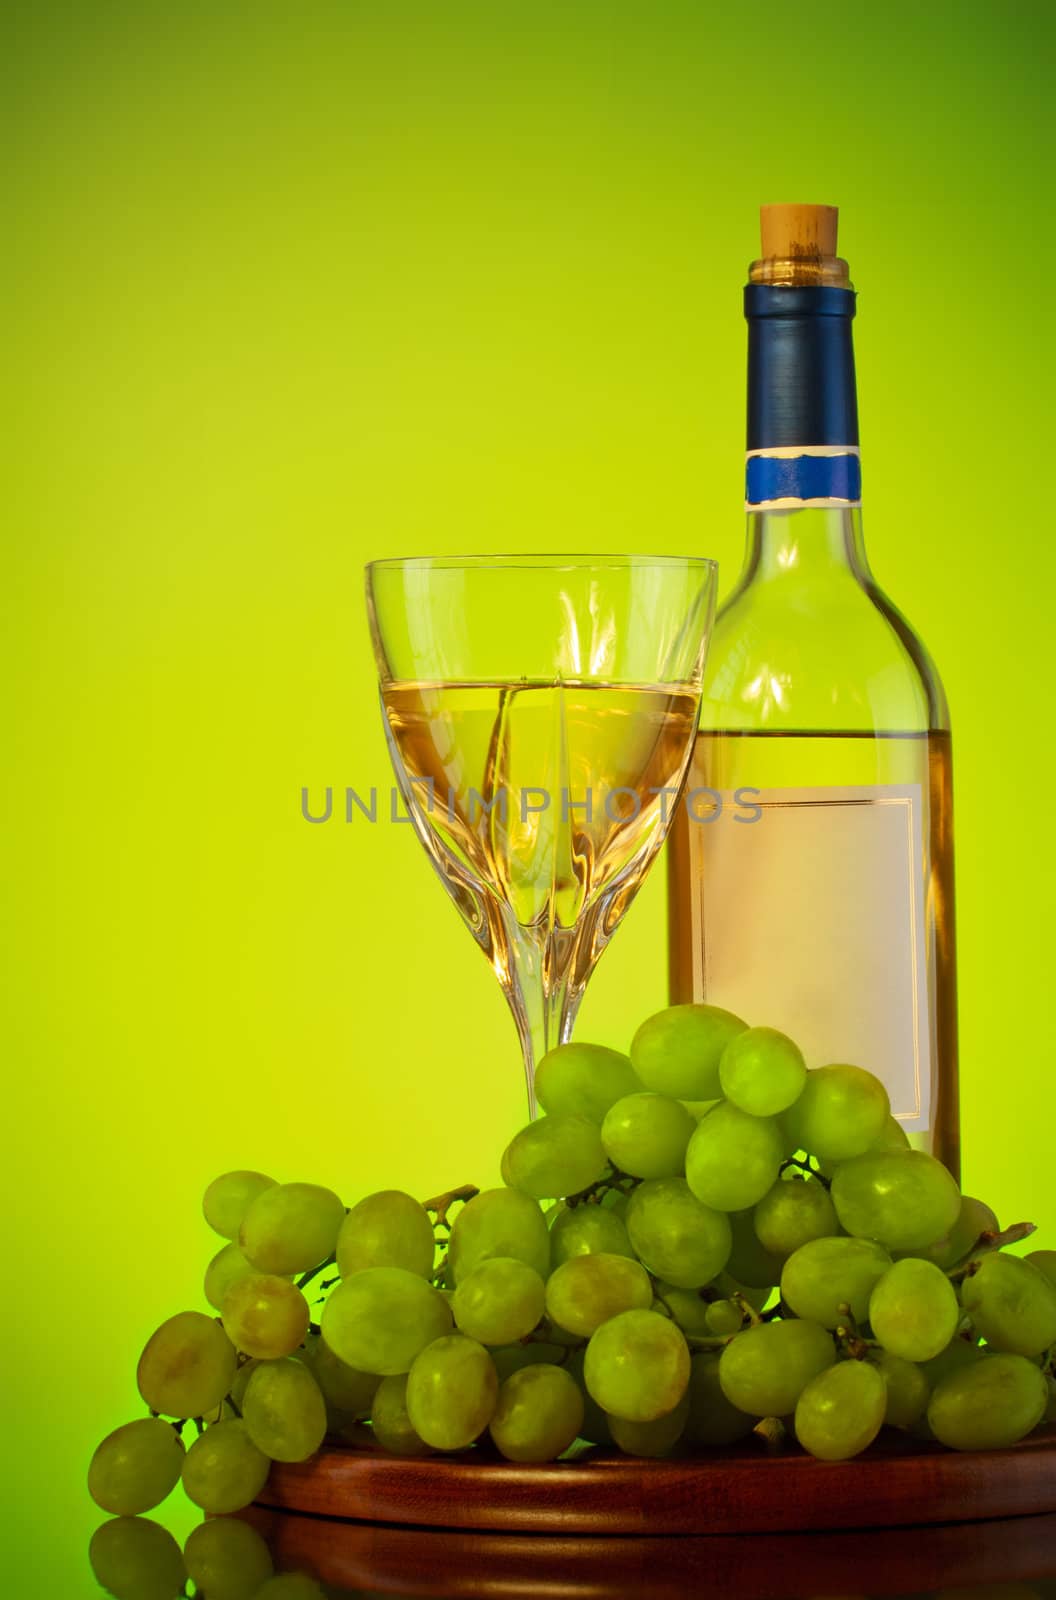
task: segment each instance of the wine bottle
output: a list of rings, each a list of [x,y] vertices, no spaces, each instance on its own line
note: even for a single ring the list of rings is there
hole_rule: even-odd
[[[747,557],[737,585],[719,611],[707,661],[699,732],[685,797],[672,830],[669,853],[670,978],[673,1002],[708,1001],[795,1037],[811,1066],[840,1061],[865,1066],[886,1082],[894,1113],[914,1146],[937,1154],[957,1175],[959,1159],[951,749],[948,707],[939,676],[916,632],[876,584],[867,561],[862,535],[860,458],[852,335],[856,299],[846,263],[836,255],[836,208],[769,205],[762,210],[762,258],[752,265],[744,295],[748,332]]]

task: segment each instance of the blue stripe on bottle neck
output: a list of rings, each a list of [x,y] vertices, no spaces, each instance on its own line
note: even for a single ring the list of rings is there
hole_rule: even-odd
[[[861,474],[859,454],[853,448],[844,453],[811,454],[806,446],[802,455],[752,453],[748,456],[746,474],[746,505],[751,509],[765,509],[769,506],[782,509],[793,509],[799,505],[858,505],[861,499]]]

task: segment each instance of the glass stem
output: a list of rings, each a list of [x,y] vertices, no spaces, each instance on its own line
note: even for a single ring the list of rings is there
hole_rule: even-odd
[[[504,987],[522,1047],[530,1119],[534,1120],[538,1112],[534,1086],[535,1067],[548,1050],[569,1039],[583,992],[583,984],[575,982],[575,930],[552,930],[542,945],[530,930],[515,925],[507,927],[512,958],[510,980]]]

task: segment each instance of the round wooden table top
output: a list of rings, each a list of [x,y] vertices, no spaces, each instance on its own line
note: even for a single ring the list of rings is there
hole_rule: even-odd
[[[654,1462],[592,1449],[573,1459],[540,1466],[505,1462],[483,1447],[455,1456],[401,1459],[370,1448],[327,1446],[307,1463],[274,1466],[259,1503],[276,1509],[350,1521],[496,1533],[609,1536],[698,1535],[824,1531],[971,1522],[1056,1512],[1056,1428],[1048,1427],[1008,1450],[964,1454],[894,1436],[881,1440],[862,1455],[844,1464],[820,1462],[795,1449],[771,1452],[756,1438],[725,1452]]]

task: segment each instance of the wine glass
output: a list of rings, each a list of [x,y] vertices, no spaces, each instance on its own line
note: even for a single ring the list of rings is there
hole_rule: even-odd
[[[534,1067],[547,1050],[568,1039],[587,982],[664,839],[694,746],[704,659],[714,611],[717,566],[703,557],[513,555],[379,560],[366,568],[367,603],[387,740],[401,794],[418,837],[503,987],[522,1045],[530,1115],[535,1116]]]

